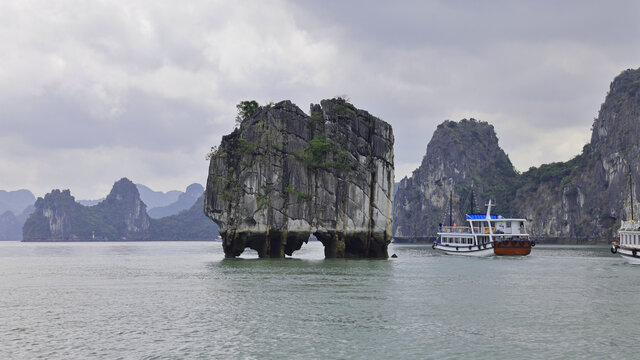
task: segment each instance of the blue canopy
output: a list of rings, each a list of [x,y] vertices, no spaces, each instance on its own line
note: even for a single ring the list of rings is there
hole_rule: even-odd
[[[482,220],[486,219],[486,214],[466,214],[466,219],[469,220]],[[494,215],[492,214],[490,215],[491,219],[498,219],[498,215]]]

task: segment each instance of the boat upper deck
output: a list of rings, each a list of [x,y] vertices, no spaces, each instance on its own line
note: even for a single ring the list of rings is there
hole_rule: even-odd
[[[640,221],[636,220],[629,220],[625,221],[623,220],[620,227],[619,231],[640,231]]]
[[[505,218],[499,215],[477,214],[466,214],[466,218],[469,223],[469,226],[458,226],[454,224],[453,226],[442,226],[439,232],[443,235],[450,234],[473,234],[514,235],[527,235],[525,226],[526,222],[526,219],[516,218]]]

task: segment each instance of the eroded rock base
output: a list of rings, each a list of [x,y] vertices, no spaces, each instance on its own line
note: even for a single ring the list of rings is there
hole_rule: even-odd
[[[284,258],[285,254],[290,256],[295,251],[300,249],[303,243],[307,243],[311,233],[307,232],[287,233],[275,231],[267,233],[245,232],[238,232],[230,230],[221,234],[224,253],[227,258],[232,258],[241,255],[246,248],[250,248],[256,251],[260,258]]]
[[[241,255],[246,248],[254,249],[260,258],[283,258],[287,255],[291,256],[293,252],[299,250],[303,244],[308,242],[311,233],[307,232],[284,233],[280,232],[259,233],[251,232],[236,232],[231,230],[221,234],[224,253],[226,258],[233,258]],[[363,232],[359,233],[344,234],[336,232],[315,232],[314,234],[325,247],[325,258],[388,258],[387,247],[391,240],[389,236],[377,235]]]

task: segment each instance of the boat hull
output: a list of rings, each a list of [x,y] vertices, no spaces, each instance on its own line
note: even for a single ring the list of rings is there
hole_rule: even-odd
[[[494,243],[494,251],[495,255],[502,256],[525,256],[531,253],[532,243],[529,241],[499,241]]]
[[[633,254],[633,250],[620,247],[617,250],[618,254],[626,261],[630,264],[636,265],[640,265],[640,251],[636,251],[635,255]]]
[[[456,247],[437,244],[435,242],[433,248],[437,250],[441,251],[449,255],[457,255],[475,257],[483,257],[490,256],[494,255],[493,248],[490,244],[486,244],[486,249],[484,245],[479,248],[476,245],[472,246],[464,245]]]

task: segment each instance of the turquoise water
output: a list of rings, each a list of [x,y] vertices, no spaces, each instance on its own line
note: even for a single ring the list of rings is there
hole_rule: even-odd
[[[87,359],[180,359],[184,358],[275,359],[497,359],[638,358],[634,345],[640,333],[640,266],[630,266],[603,246],[536,246],[530,256],[521,258],[467,258],[435,254],[429,246],[390,245],[390,252],[399,255],[395,260],[324,260],[322,246],[317,241],[303,246],[293,259],[260,259],[248,253],[241,259],[224,259],[220,243],[202,242],[104,243],[28,243],[0,242],[0,359]]]

